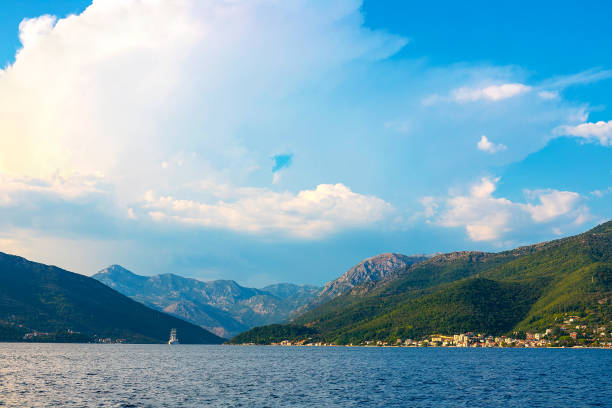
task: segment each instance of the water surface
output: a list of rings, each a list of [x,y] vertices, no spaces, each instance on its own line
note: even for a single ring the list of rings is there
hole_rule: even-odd
[[[316,407],[327,406],[350,407],[452,407],[471,406],[494,407],[565,407],[612,406],[612,350],[572,349],[496,349],[303,347],[120,345],[30,344],[0,343],[0,406],[63,407],[195,407],[210,406],[233,407]]]

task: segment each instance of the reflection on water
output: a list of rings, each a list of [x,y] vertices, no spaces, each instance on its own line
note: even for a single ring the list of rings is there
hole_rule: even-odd
[[[462,349],[392,348],[327,348],[134,345],[19,344],[0,343],[0,406],[69,407],[91,406],[108,407],[190,407],[213,406],[241,407],[334,406],[352,407],[485,406],[575,407],[590,406],[612,406],[612,350],[540,349]]]

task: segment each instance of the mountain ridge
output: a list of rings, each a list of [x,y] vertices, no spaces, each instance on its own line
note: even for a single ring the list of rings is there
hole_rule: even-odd
[[[267,286],[268,290],[244,287],[232,280],[202,281],[170,273],[159,274],[152,276],[141,276],[116,265],[112,265],[91,276],[113,288],[148,306],[182,318],[224,337],[232,335],[258,325],[284,322],[289,318],[292,312],[311,300],[321,288],[308,285],[296,285],[288,283]]]
[[[396,276],[398,272],[415,263],[422,262],[430,257],[422,255],[412,255],[410,256],[397,253],[383,253],[365,259],[350,268],[339,277],[327,283],[317,297],[311,302],[298,311],[303,312],[312,309],[321,304],[347,293],[358,290],[363,294],[384,282]]]
[[[391,341],[396,338],[417,337],[434,332],[451,334],[463,331],[478,331],[498,335],[514,330],[540,330],[553,326],[563,313],[574,313],[595,324],[606,324],[612,317],[612,222],[606,222],[582,234],[495,253],[476,251],[462,251],[437,255],[397,272],[397,277],[362,293],[358,289],[345,293],[294,318],[291,325],[309,327],[310,336],[320,340],[342,344],[362,341],[366,339]],[[249,342],[249,331],[233,339],[232,342]],[[265,338],[265,328],[257,328],[257,339]],[[291,332],[300,333],[294,326]],[[282,332],[274,327],[274,333]]]
[[[124,339],[129,342],[160,343],[167,341],[171,328],[177,328],[182,342],[187,343],[221,343],[223,339],[197,326],[172,316],[149,308],[137,302],[94,279],[53,266],[31,261],[21,257],[0,252],[0,332],[4,332],[3,340],[19,341],[26,331],[43,332],[80,332],[80,340],[106,337],[116,339]]]

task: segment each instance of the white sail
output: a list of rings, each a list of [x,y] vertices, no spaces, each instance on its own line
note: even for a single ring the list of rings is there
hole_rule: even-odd
[[[179,341],[176,333],[176,329],[174,328],[171,329],[170,338],[168,342],[169,345],[178,344],[179,344]]]

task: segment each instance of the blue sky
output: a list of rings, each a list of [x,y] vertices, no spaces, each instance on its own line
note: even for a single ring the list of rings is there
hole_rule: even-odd
[[[504,5],[481,1],[468,3],[339,0],[330,2],[257,0],[248,2],[96,0],[92,6],[86,1],[4,2],[0,11],[0,139],[0,250],[88,274],[116,262],[140,274],[172,272],[204,279],[224,278],[255,286],[284,281],[322,285],[362,259],[383,252],[430,253],[469,249],[495,251],[581,232],[612,217],[612,43],[612,7],[606,2],[515,2]]]

